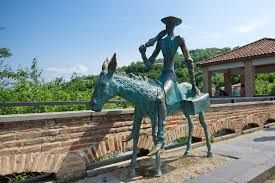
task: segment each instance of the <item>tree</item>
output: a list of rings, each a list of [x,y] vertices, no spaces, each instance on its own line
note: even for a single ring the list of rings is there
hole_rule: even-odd
[[[0,60],[2,58],[6,58],[11,56],[12,54],[8,48],[0,48]]]

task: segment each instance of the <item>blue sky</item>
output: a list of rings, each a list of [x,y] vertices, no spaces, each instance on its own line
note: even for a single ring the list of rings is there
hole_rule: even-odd
[[[159,0],[77,0],[0,0],[0,47],[10,48],[14,55],[6,61],[14,67],[23,66],[30,66],[33,58],[38,58],[40,67],[44,70],[44,78],[49,79],[63,76],[68,77],[74,72],[85,74],[96,74],[100,72],[102,63],[105,58],[111,56],[113,52],[117,52],[119,67],[141,59],[137,48],[165,27],[161,22],[160,18],[170,15],[178,16],[183,19],[183,24],[175,28],[175,33],[184,37],[190,50],[191,49],[213,47],[233,47],[242,45],[264,37],[275,37],[275,0],[232,0],[228,1],[218,0],[173,0],[169,1]]]

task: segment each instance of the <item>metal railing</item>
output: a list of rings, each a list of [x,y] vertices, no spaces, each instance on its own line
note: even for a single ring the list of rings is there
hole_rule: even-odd
[[[263,96],[247,97],[228,97],[224,96],[226,97],[214,97],[210,98],[211,105],[212,104],[217,104],[230,103],[247,102],[265,101],[270,101],[275,100],[275,96]]]
[[[88,105],[90,101],[53,101],[49,102],[0,102],[0,107],[10,107],[27,106],[44,106],[61,105],[74,105],[78,104],[83,105]],[[108,103],[122,104],[127,103],[129,102],[125,100],[109,100]]]
[[[49,102],[0,102],[0,107],[9,107],[28,106],[44,106],[63,105],[88,105],[89,103],[89,101],[53,101]],[[210,99],[210,103],[213,104],[232,103],[244,102],[261,101],[275,101],[275,96],[259,96],[255,97],[211,97]],[[108,103],[121,104],[125,104],[129,102],[125,100],[124,100],[109,100]]]

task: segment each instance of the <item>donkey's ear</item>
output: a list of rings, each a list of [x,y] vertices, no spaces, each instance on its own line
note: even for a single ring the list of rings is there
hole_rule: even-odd
[[[102,67],[102,71],[106,71],[108,67],[108,65],[109,61],[108,56],[103,63]]]
[[[112,75],[115,71],[117,67],[116,54],[117,53],[114,53],[108,65],[108,74],[111,74]]]

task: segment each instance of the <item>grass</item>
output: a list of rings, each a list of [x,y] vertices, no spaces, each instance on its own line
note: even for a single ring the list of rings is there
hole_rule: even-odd
[[[20,173],[16,173],[2,176],[0,176],[0,182],[3,183],[13,183],[19,181],[25,180],[30,178],[42,175],[44,175],[47,173],[39,172],[24,172]]]

